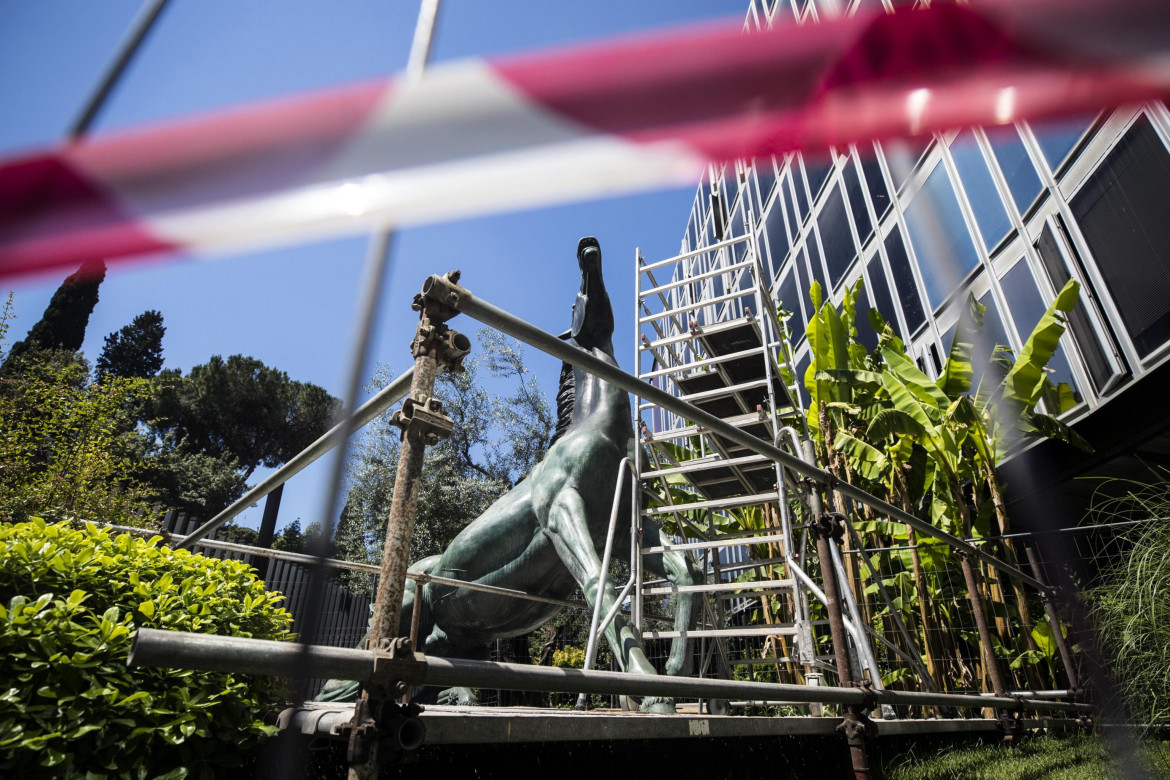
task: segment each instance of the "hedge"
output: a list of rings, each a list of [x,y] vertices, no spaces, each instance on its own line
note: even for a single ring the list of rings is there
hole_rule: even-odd
[[[260,740],[274,732],[261,718],[279,702],[283,685],[276,679],[180,670],[128,669],[125,662],[135,628],[145,627],[289,641],[292,617],[277,605],[283,596],[268,592],[243,562],[213,559],[160,545],[160,536],[147,540],[124,534],[115,536],[92,525],[49,524],[35,517],[26,523],[0,525],[0,774],[13,777],[213,777],[228,767],[244,765]]]

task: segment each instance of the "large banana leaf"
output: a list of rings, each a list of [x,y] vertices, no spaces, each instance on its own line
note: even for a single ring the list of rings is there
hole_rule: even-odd
[[[1002,399],[1018,416],[1033,408],[1043,393],[1047,382],[1046,367],[1059,346],[1059,339],[1066,329],[1063,314],[1070,312],[1075,305],[1079,295],[1079,283],[1071,278],[1048,308],[1027,339],[1019,356],[1001,384]]]
[[[956,398],[970,390],[974,372],[972,357],[975,341],[982,332],[986,308],[975,299],[973,295],[968,295],[966,310],[957,323],[946,363],[936,384],[948,398]]]
[[[906,355],[887,348],[881,353],[888,369],[883,378],[887,377],[892,373],[922,404],[932,420],[937,422],[951,401],[949,397],[915,365],[913,361]]]
[[[863,441],[841,430],[837,435],[834,442],[834,447],[845,455],[852,469],[866,479],[872,481],[881,481],[889,462],[886,456],[882,451]]]

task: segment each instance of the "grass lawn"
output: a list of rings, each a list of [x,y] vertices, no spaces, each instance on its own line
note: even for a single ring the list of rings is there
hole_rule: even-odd
[[[917,754],[912,750],[886,760],[886,780],[1137,780],[1141,778],[1170,778],[1170,742],[1153,740],[1142,741],[1128,766],[1111,756],[1104,739],[1099,736],[1069,735],[1028,738],[1016,748],[1009,748],[998,742],[939,749]]]

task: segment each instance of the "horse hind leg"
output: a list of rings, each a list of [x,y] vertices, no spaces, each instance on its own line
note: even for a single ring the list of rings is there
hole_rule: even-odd
[[[664,578],[676,587],[686,587],[700,582],[704,579],[702,573],[696,568],[687,554],[678,550],[644,557],[644,565],[650,574]],[[680,592],[675,595],[674,629],[681,633],[693,628],[696,616],[695,610],[699,594]],[[684,636],[673,638],[666,665],[666,674],[671,675],[688,674],[691,662],[688,639]],[[661,531],[652,521],[646,520],[643,526],[644,542],[645,546],[661,546]]]

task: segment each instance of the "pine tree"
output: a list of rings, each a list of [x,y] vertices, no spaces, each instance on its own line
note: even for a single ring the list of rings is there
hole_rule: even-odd
[[[90,316],[99,298],[98,290],[105,277],[106,267],[102,259],[85,262],[75,273],[66,278],[54,294],[42,317],[30,330],[24,340],[14,343],[3,366],[8,368],[15,359],[26,353],[42,350],[62,350],[73,352],[81,350]]]
[[[130,378],[147,378],[155,376],[163,365],[162,339],[166,331],[161,313],[155,310],[149,310],[135,317],[133,321],[116,332],[106,335],[102,351],[96,362],[97,373]]]

